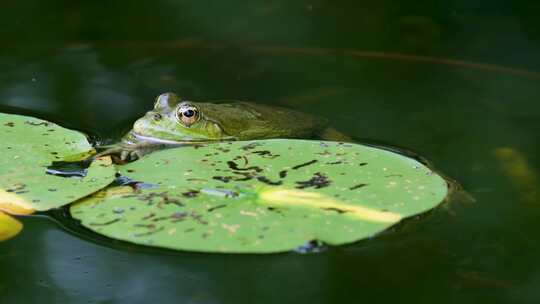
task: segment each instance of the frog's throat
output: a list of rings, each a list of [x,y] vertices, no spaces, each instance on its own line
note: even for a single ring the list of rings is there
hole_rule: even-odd
[[[175,145],[187,143],[200,143],[211,142],[228,141],[232,141],[237,139],[233,137],[226,137],[214,139],[202,138],[194,138],[186,139],[179,141],[164,139],[148,136],[142,135],[137,133],[132,130],[124,137],[124,142],[128,144],[134,144],[144,142],[150,142],[158,144],[166,144]]]

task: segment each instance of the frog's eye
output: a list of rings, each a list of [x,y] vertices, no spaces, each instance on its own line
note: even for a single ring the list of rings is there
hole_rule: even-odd
[[[176,116],[177,120],[185,126],[188,127],[197,122],[200,118],[199,111],[195,106],[188,104],[181,104],[178,108],[176,114]]]

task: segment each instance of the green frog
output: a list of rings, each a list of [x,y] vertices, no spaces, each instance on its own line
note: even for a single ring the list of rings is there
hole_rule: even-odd
[[[283,108],[245,102],[216,103],[194,102],[185,100],[173,93],[164,93],[157,97],[153,109],[135,122],[131,131],[126,134],[118,144],[102,147],[106,149],[97,155],[118,155],[123,162],[136,160],[146,154],[159,149],[217,141],[262,139],[277,138],[318,138],[334,140],[347,140],[347,137],[328,127],[327,120],[300,112]]]

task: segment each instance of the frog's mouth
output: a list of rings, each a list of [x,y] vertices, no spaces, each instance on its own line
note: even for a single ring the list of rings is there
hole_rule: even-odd
[[[162,144],[179,145],[187,143],[202,143],[215,142],[228,141],[232,141],[237,140],[233,137],[227,137],[211,139],[207,138],[199,138],[185,137],[179,141],[148,136],[137,133],[131,130],[129,133],[130,136],[135,142],[140,141],[152,142],[155,143]]]

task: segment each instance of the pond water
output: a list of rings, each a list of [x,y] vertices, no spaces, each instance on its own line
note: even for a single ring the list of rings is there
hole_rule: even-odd
[[[25,230],[16,238],[0,244],[0,303],[146,303],[153,300],[167,303],[355,303],[362,301],[382,303],[538,303],[540,299],[540,245],[535,236],[540,227],[540,172],[540,59],[539,4],[534,1],[440,1],[386,0],[374,2],[346,1],[192,1],[157,0],[143,3],[58,1],[7,1],[0,11],[0,111],[38,116],[113,141],[129,128],[132,121],[152,106],[155,95],[172,90],[192,100],[235,99],[285,106],[328,118],[336,128],[356,138],[388,143],[415,151],[433,162],[443,172],[458,181],[474,198],[475,202],[453,201],[426,216],[409,221],[370,240],[313,254],[237,255],[210,255],[153,250],[100,240],[89,241],[65,230],[48,216],[24,217]]]

